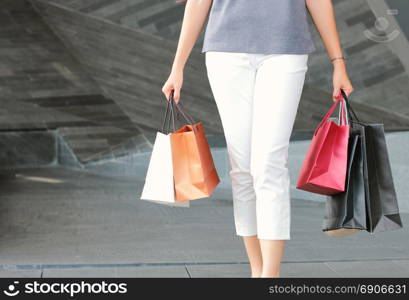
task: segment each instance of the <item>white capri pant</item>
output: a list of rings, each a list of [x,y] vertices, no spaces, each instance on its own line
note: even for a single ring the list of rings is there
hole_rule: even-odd
[[[290,178],[287,166],[289,142],[295,119],[304,83],[307,68],[308,54],[263,54],[207,51],[205,57],[208,78],[221,120],[227,145],[230,167],[229,173],[232,184],[233,204],[236,233],[240,236],[256,236],[260,239],[281,240],[290,240],[291,207],[290,202]]]

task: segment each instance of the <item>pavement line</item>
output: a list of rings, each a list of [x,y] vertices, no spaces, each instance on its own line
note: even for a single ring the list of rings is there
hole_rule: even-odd
[[[250,264],[247,262],[170,262],[166,263],[123,263],[101,264],[32,264],[10,265],[4,264],[0,266],[0,270],[23,270],[62,269],[85,268],[98,268],[131,267],[142,267],[151,266],[155,267],[172,266],[179,266],[200,265],[231,265]],[[345,260],[306,261],[285,261],[281,264],[297,263],[301,264],[306,263],[315,263],[338,262],[359,262],[382,261],[398,261],[396,260],[408,261],[408,258],[384,258],[380,259],[355,259]]]
[[[185,270],[189,278],[192,278],[192,276],[187,266],[185,264]]]
[[[85,268],[102,268],[125,267],[139,267],[152,266],[156,267],[171,266],[177,266],[200,265],[227,265],[244,264],[248,264],[248,262],[179,262],[169,263],[129,263],[107,264],[38,264],[14,265],[0,265],[0,270],[26,270],[49,269],[62,269]]]

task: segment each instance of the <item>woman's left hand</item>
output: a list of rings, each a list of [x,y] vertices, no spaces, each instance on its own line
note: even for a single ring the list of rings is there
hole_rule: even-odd
[[[346,68],[344,60],[337,60],[333,62],[334,67],[333,76],[333,101],[335,102],[339,97],[341,93],[342,89],[346,94],[348,97],[354,90],[354,89],[349,78]]]

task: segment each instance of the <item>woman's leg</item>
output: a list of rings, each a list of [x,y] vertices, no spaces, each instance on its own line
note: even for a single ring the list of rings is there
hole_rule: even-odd
[[[256,196],[257,228],[261,248],[263,264],[262,277],[278,277],[280,272],[280,265],[286,240],[290,240],[290,223],[291,217],[290,194],[290,180],[287,165],[289,141],[304,83],[308,57],[307,55],[268,55],[259,59],[254,93],[251,156],[251,173],[253,177]]]
[[[285,240],[271,240],[265,239],[267,240],[260,239],[260,245],[262,256],[263,262],[263,266],[262,271],[260,277],[280,277],[280,266],[282,257],[284,252],[285,244]]]
[[[261,277],[263,268],[263,263],[262,256],[259,239],[258,239],[256,235],[252,236],[243,236],[243,239],[247,254],[250,263],[251,269],[251,277]]]
[[[252,120],[252,104],[256,70],[250,65],[247,54],[226,52],[206,52],[206,61],[207,73],[214,98],[218,108],[226,140],[229,159],[231,168],[229,173],[232,183],[234,215],[236,233],[243,238],[251,266],[252,276],[260,276],[262,267],[261,252],[257,238],[256,209],[256,202],[252,177],[250,173],[250,155]]]

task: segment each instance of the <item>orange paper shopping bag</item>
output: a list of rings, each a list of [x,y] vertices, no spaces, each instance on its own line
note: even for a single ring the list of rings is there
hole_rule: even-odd
[[[173,168],[176,201],[185,201],[209,197],[213,192],[220,181],[219,177],[216,170],[208,142],[206,138],[202,122],[195,123],[191,117],[185,112],[179,104],[174,104],[177,111],[190,123],[182,127],[170,134],[172,152]]]

